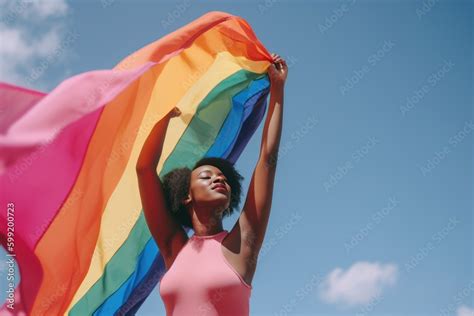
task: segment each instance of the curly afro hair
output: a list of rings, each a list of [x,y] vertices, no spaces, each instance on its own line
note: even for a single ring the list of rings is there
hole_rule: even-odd
[[[172,170],[163,176],[163,189],[167,205],[173,216],[181,225],[189,228],[193,228],[191,219],[188,214],[186,207],[182,202],[187,196],[189,189],[192,171],[197,168],[204,165],[211,165],[219,169],[226,177],[231,188],[231,199],[229,207],[223,213],[223,217],[230,216],[240,204],[242,187],[241,183],[244,178],[234,167],[233,164],[225,159],[217,157],[205,157],[196,162],[192,170],[188,168],[189,167],[177,168]]]

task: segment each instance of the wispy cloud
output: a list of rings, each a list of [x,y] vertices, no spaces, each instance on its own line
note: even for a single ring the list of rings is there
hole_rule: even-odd
[[[341,268],[337,268],[330,272],[321,284],[319,294],[321,299],[327,303],[340,305],[344,307],[367,305],[377,297],[381,295],[382,291],[388,286],[392,286],[396,283],[398,276],[398,267],[394,264],[383,264],[376,262],[375,263],[361,261],[355,263],[345,271]]]
[[[464,305],[460,307],[459,307],[457,311],[457,316],[474,316],[474,309],[468,307]]]
[[[33,76],[33,70],[38,67],[49,68],[52,64],[64,59],[64,49],[58,54],[64,37],[67,32],[66,27],[66,18],[70,9],[65,0],[0,0],[0,36],[2,43],[0,47],[0,80],[37,89],[44,88],[45,84],[43,80],[38,80],[40,76]],[[45,73],[44,68],[40,75]]]
[[[67,13],[69,8],[65,0],[39,0],[35,1],[28,1],[32,3],[32,12],[38,14],[40,18],[46,18],[52,16],[61,16]]]

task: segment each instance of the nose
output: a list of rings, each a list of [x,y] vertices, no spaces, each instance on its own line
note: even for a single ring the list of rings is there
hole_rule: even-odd
[[[214,179],[213,183],[217,181],[222,182],[220,183],[224,183],[224,179],[223,175],[219,175],[221,176],[216,176]]]

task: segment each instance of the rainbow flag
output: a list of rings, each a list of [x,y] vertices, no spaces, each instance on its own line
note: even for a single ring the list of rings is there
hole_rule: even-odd
[[[270,84],[266,72],[272,58],[244,19],[223,12],[211,12],[128,56],[113,69],[86,72],[67,79],[47,94],[0,82],[0,199],[3,210],[7,208],[12,212],[1,211],[1,241],[8,254],[14,255],[19,267],[20,281],[10,299],[14,298],[13,311],[8,298],[2,310],[5,314],[52,315],[93,315],[133,314],[156,286],[164,270],[164,263],[146,224],[142,210],[135,167],[141,147],[154,125],[177,105],[183,114],[170,122],[157,172],[160,177],[176,167],[190,167],[202,157],[223,157],[235,163],[264,116]],[[5,230],[8,224],[14,227],[14,232]]]

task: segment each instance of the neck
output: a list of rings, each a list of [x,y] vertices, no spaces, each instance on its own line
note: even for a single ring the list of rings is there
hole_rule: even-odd
[[[194,233],[198,236],[202,236],[213,235],[223,231],[223,228],[221,214],[222,213],[213,211],[211,212],[199,212],[204,215],[198,217],[196,212],[192,212],[192,221]]]

